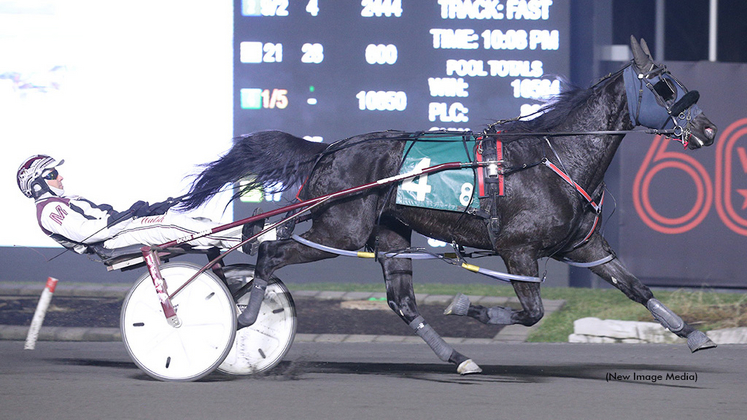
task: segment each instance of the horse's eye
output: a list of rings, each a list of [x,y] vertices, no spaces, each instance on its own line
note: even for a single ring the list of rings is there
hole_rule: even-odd
[[[659,96],[666,101],[669,101],[675,98],[675,92],[671,85],[664,79],[662,79],[654,85],[654,89]]]

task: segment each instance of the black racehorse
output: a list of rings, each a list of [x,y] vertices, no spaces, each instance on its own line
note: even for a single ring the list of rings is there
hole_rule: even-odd
[[[696,105],[698,92],[689,91],[662,66],[655,64],[645,43],[631,38],[633,62],[587,89],[568,89],[548,104],[534,120],[521,119],[493,124],[476,141],[495,141],[496,132],[504,140],[502,164],[506,193],[496,201],[485,203],[489,216],[397,205],[389,186],[374,188],[327,203],[311,210],[312,226],[301,236],[312,242],[351,251],[367,246],[382,252],[408,249],[413,230],[439,240],[494,252],[502,257],[510,274],[538,278],[538,260],[549,257],[583,264],[635,301],[644,305],[663,326],[686,340],[692,351],[716,346],[701,332],[694,329],[654,297],[651,291],[622,265],[599,231],[598,212],[591,205],[604,189],[603,177],[626,132],[639,125],[655,129],[673,129],[673,136],[694,149],[712,144],[717,130]],[[196,207],[230,183],[252,175],[254,181],[247,188],[263,185],[305,183],[298,198],[305,200],[397,175],[403,162],[403,133],[389,131],[360,135],[329,145],[312,143],[282,132],[266,131],[238,137],[232,149],[220,159],[208,165],[193,184],[190,196],[183,203],[186,208]],[[412,263],[408,258],[381,258],[389,306],[424,339],[441,359],[455,364],[461,374],[480,372],[479,366],[447,344],[419,314],[412,285]],[[539,282],[511,281],[523,309],[497,307],[487,308],[471,304],[464,295],[457,295],[446,312],[473,317],[485,323],[534,325],[544,316]],[[334,257],[334,253],[318,250],[288,238],[260,243],[251,302],[261,302],[264,288],[274,271],[286,265],[304,263]],[[241,327],[253,323],[260,305],[251,303],[238,320]]]

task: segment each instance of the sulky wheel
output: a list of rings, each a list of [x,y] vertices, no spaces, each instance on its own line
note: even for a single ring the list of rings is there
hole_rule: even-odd
[[[276,366],[288,352],[294,340],[296,329],[296,315],[295,306],[290,293],[284,284],[278,279],[273,277],[268,284],[257,320],[253,325],[242,329],[237,332],[234,346],[222,364],[218,367],[219,371],[235,375],[249,375],[266,371]],[[229,285],[232,290],[239,288],[252,280],[254,275],[254,266],[242,264],[225,267],[224,271]],[[237,297],[238,311],[243,310],[248,302],[249,292]],[[250,290],[250,287],[244,287],[243,290]]]
[[[120,325],[123,341],[133,361],[147,374],[157,379],[167,381],[191,381],[199,379],[215,370],[223,361],[231,349],[236,333],[236,308],[227,286],[211,272],[202,273],[171,299],[181,323],[180,327],[172,327],[167,322],[149,274],[145,272],[137,281],[123,302]],[[160,270],[170,294],[174,292],[201,268],[190,263],[162,263]]]

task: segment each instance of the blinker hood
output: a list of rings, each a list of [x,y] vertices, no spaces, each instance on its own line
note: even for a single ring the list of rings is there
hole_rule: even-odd
[[[646,84],[636,70],[635,65],[631,64],[623,72],[624,81],[628,102],[628,107],[631,119],[634,124],[656,129],[673,129],[677,126],[683,127],[688,121],[703,112],[695,103],[698,98],[697,92],[686,92],[684,88],[665,71],[651,77]],[[665,82],[675,93],[671,98],[666,100],[649,86],[653,86],[660,82]],[[685,118],[679,119],[681,111],[690,112]],[[675,113],[670,117],[668,109],[678,111],[681,107],[683,110]],[[682,100],[693,104],[687,104],[679,101]],[[674,119],[678,120],[676,125]]]

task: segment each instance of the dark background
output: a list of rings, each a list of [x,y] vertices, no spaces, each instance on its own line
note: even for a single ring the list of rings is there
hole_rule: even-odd
[[[562,30],[560,51],[568,56],[555,58],[572,83],[583,86],[622,66],[622,61],[603,61],[601,51],[612,45],[628,45],[630,35],[646,39],[657,61],[664,61],[689,86],[700,90],[702,95],[700,105],[722,130],[744,116],[744,99],[745,71],[747,27],[744,23],[747,3],[737,0],[719,0],[718,5],[717,63],[702,63],[708,59],[709,2],[704,0],[651,1],[647,0],[575,0],[568,2],[556,0],[553,8],[564,21],[556,25]],[[653,139],[630,137],[608,173],[607,182],[618,203],[615,213],[606,226],[606,236],[620,252],[621,256],[647,284],[669,286],[745,287],[740,251],[745,248],[745,237],[723,228],[713,204],[703,224],[684,235],[664,235],[644,227],[632,206],[631,183]],[[41,281],[51,275],[75,281],[96,282],[132,282],[141,272],[107,273],[101,264],[70,253],[48,262],[61,249],[51,248],[0,248],[3,281]],[[298,134],[304,123],[320,123],[329,130],[324,136],[326,141],[368,131],[396,128],[412,130],[429,129],[431,124],[403,124],[387,112],[384,121],[365,112],[363,119],[348,118],[337,104],[323,118],[298,112],[283,129]],[[351,20],[334,20],[326,27],[316,28],[321,34],[320,42],[346,46],[357,36],[377,38],[376,43],[389,44],[388,38],[422,43],[427,41],[415,35],[418,21],[429,19],[427,15],[418,15],[404,29],[393,21],[357,24]],[[339,258],[333,261],[284,268],[278,275],[297,283],[325,281],[381,282],[379,265],[366,261]],[[480,281],[493,282],[435,262],[416,263],[415,280],[443,282]],[[588,272],[548,262],[548,286],[597,287],[600,282]],[[334,85],[319,85],[319,94],[337,89],[350,91],[382,89],[377,86],[346,86],[354,75],[346,65],[349,54],[343,54],[337,63],[330,61],[324,70],[333,76]],[[516,115],[516,103],[500,108],[513,100],[504,92],[491,102],[490,114],[480,115],[471,108],[468,128],[477,129],[491,118],[508,118]],[[412,67],[430,68],[434,66],[415,49],[408,50],[403,45],[399,56]],[[691,155],[707,169],[713,183],[716,177],[714,162],[717,151],[714,147]],[[236,134],[259,129],[275,128],[264,117],[248,124],[237,111]],[[268,74],[282,81],[284,77],[306,90],[321,69],[305,68],[306,80],[292,80],[297,74]],[[404,89],[414,76],[390,70],[386,75],[392,90]],[[672,176],[673,182],[687,187],[689,179],[677,173],[661,173],[654,184],[666,190],[671,185],[663,175]],[[309,28],[290,25],[273,29],[284,36],[303,35]],[[480,31],[482,27],[500,28],[484,21],[450,21]],[[236,206],[236,217],[247,216],[256,205],[240,204]],[[663,7],[663,33],[657,32],[657,7],[660,3]],[[691,205],[685,192],[680,204],[686,211]],[[483,263],[486,267],[499,269],[503,266],[499,261]],[[412,105],[432,100],[413,95]],[[298,59],[287,49],[286,60]],[[471,96],[478,87],[469,80]],[[355,2],[344,2],[353,9],[361,7]],[[421,83],[426,76],[417,76],[416,82]],[[237,83],[244,76],[236,72]],[[507,81],[499,80],[504,89]],[[246,260],[239,254],[237,261]],[[339,35],[347,30],[351,35]]]

